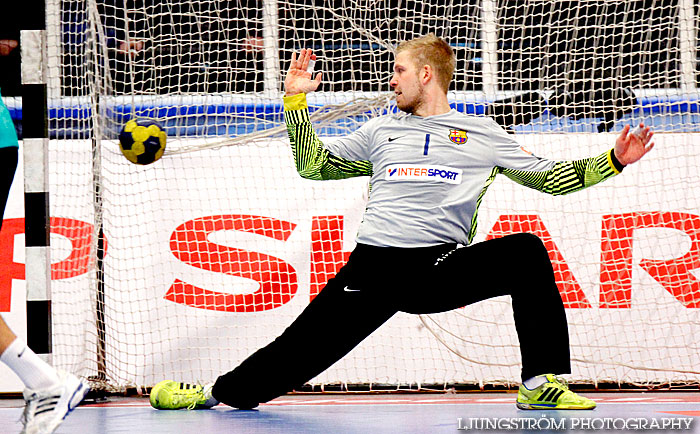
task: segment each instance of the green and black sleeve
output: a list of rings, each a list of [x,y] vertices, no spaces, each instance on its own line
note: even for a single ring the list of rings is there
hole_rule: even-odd
[[[599,183],[620,173],[624,167],[615,157],[613,148],[595,157],[569,161],[557,161],[552,168],[544,171],[533,171],[519,170],[500,167],[496,170],[509,178],[522,185],[553,195],[563,195],[581,190]]]
[[[318,138],[312,126],[305,94],[298,94],[284,98],[284,104],[285,120],[297,171],[303,178],[315,180],[324,180],[343,179],[358,176],[372,176],[372,164],[368,161],[353,161],[338,157],[324,149],[322,141]]]

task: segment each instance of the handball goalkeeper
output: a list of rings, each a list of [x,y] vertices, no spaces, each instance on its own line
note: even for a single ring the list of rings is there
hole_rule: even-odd
[[[321,84],[321,72],[314,76],[307,70],[313,53],[306,49],[292,56],[285,82],[284,113],[297,171],[306,179],[322,180],[369,176],[372,188],[353,252],[348,261],[288,328],[274,341],[250,356],[235,369],[219,377],[213,385],[191,385],[167,380],[153,387],[150,399],[153,408],[207,408],[221,402],[240,409],[251,409],[305,384],[344,356],[397,312],[420,314],[442,312],[502,295],[510,295],[521,354],[522,380],[516,403],[520,409],[593,409],[596,403],[571,391],[558,375],[570,373],[569,339],[565,312],[546,247],[536,235],[521,233],[473,244],[479,202],[496,176],[502,174],[520,184],[552,195],[569,194],[613,177],[652,149],[652,131],[642,125],[633,133],[625,125],[612,148],[594,157],[573,161],[555,161],[529,154],[491,118],[467,115],[450,108],[447,93],[455,66],[454,50],[443,40],[431,34],[401,43],[397,48],[390,85],[401,113],[375,117],[351,134],[332,143],[321,143],[310,122],[306,96]],[[539,319],[546,315],[546,333]]]

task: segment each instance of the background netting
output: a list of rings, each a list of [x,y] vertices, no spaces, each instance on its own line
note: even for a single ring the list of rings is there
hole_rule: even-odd
[[[494,117],[533,153],[553,158],[585,158],[608,150],[623,125],[645,123],[656,131],[657,148],[646,159],[607,183],[568,197],[552,198],[500,179],[493,184],[480,207],[477,241],[521,230],[536,233],[547,241],[570,322],[575,381],[659,384],[699,382],[700,284],[694,272],[700,265],[697,133],[700,129],[698,50],[699,0],[656,0],[516,1],[494,0],[435,1],[244,1],[54,0],[48,2],[49,92],[54,331],[55,363],[102,381],[105,387],[149,386],[166,377],[209,382],[279,334],[347,259],[367,196],[367,179],[315,183],[297,177],[286,140],[281,99],[284,74],[293,51],[313,47],[324,78],[320,90],[308,97],[317,133],[326,140],[349,133],[371,117],[394,110],[389,84],[396,43],[434,31],[454,47],[458,62],[448,100],[461,112]],[[313,383],[388,384],[406,386],[519,382],[519,355],[509,299],[503,298],[447,313],[422,317],[399,315]],[[120,154],[115,138],[123,124],[134,116],[159,120],[168,132],[168,148],[163,159],[149,166],[133,166]],[[546,312],[532,312],[546,336]],[[347,321],[361,321],[361,311]]]

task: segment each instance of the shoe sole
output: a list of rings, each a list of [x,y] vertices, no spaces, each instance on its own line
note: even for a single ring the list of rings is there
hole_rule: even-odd
[[[90,390],[90,388],[81,381],[79,379],[79,385],[77,389],[76,389],[68,402],[68,411],[66,415],[79,406],[79,405]]]
[[[591,410],[596,408],[596,405],[590,406],[578,406],[574,405],[566,406],[562,406],[542,404],[529,404],[518,402],[516,403],[517,408],[524,410]]]

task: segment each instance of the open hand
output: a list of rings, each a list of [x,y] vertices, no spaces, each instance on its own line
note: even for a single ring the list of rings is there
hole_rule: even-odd
[[[634,163],[640,159],[653,148],[654,144],[650,142],[654,133],[650,131],[650,127],[645,127],[644,124],[640,124],[638,133],[630,133],[630,125],[626,125],[621,132],[616,141],[614,150],[615,156],[621,164],[626,165]]]
[[[286,97],[300,93],[309,93],[315,91],[319,86],[321,82],[321,75],[320,71],[313,80],[311,77],[311,73],[307,71],[312,52],[310,49],[302,49],[297,60],[296,53],[292,53],[290,65],[285,80],[285,91]]]

